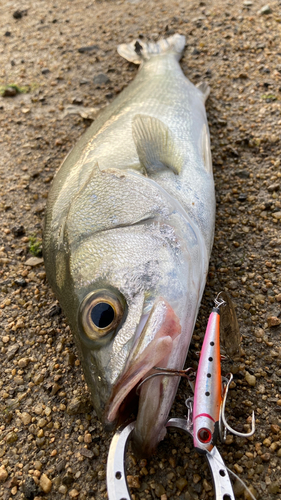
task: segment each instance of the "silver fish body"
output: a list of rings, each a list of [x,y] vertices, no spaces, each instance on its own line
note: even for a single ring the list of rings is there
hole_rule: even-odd
[[[44,255],[47,275],[71,326],[80,355],[85,375],[96,411],[107,425],[113,425],[118,419],[138,384],[156,366],[181,369],[185,361],[205,284],[213,238],[215,213],[215,199],[208,127],[204,103],[208,93],[207,87],[196,88],[184,75],[178,63],[185,45],[185,38],[179,34],[154,44],[139,42],[118,47],[119,53],[129,60],[141,64],[135,80],[104,110],[81,138],[62,164],[54,180],[49,196],[45,220]],[[134,443],[144,452],[150,453],[165,434],[165,425],[179,381],[173,377],[155,377],[141,386]]]

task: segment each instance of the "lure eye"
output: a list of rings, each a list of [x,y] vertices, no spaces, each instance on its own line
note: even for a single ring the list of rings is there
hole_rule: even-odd
[[[210,430],[206,428],[202,428],[198,431],[197,435],[198,439],[201,443],[206,444],[210,442],[212,437],[212,434]]]
[[[115,331],[122,319],[124,312],[124,308],[118,296],[107,290],[100,290],[95,292],[92,292],[85,297],[80,307],[81,322],[86,335],[92,340],[97,340],[102,338],[111,332]]]

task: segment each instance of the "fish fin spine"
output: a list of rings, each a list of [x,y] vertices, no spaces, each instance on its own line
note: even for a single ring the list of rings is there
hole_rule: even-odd
[[[150,42],[146,43],[139,39],[132,42],[128,44],[122,44],[118,46],[117,50],[120,55],[127,60],[136,64],[140,64],[144,61],[149,59],[154,56],[161,55],[167,53],[173,53],[179,61],[181,57],[185,46],[185,35],[176,34],[166,39],[161,39],[157,42]]]
[[[211,90],[209,84],[206,82],[202,82],[204,81],[200,82],[195,86],[199,89],[203,95],[204,103],[207,100]]]

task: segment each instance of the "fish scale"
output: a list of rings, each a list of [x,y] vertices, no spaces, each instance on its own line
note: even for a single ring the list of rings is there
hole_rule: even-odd
[[[47,275],[71,326],[95,409],[108,428],[123,420],[132,410],[130,401],[137,399],[136,387],[155,365],[179,370],[184,364],[205,284],[213,238],[215,214],[215,198],[208,126],[204,104],[210,90],[205,83],[196,88],[183,74],[178,62],[186,45],[184,35],[174,35],[168,39],[146,44],[142,41],[119,46],[118,53],[141,67],[134,80],[104,109],[70,152],[57,173],[50,191],[45,218],[44,256]],[[144,384],[139,395],[137,420],[134,432],[134,444],[144,453],[151,453],[165,433],[165,425],[179,381],[163,376]],[[97,303],[104,315],[100,324],[96,312]]]

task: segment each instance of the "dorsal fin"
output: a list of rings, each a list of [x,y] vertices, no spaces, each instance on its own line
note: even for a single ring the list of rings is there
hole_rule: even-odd
[[[134,117],[132,125],[132,131],[133,137],[141,165],[144,167],[148,175],[154,174],[165,169],[170,169],[176,174],[180,174],[183,163],[183,159],[177,148],[172,132],[161,120],[151,116],[138,114]]]

